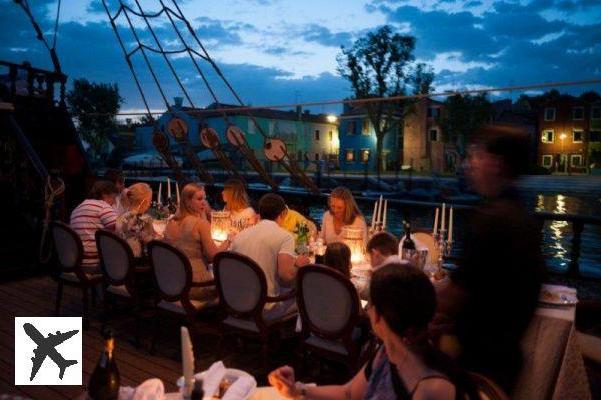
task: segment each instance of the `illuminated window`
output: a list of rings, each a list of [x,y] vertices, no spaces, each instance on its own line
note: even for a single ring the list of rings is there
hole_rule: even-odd
[[[547,121],[554,121],[556,116],[556,109],[554,108],[545,108],[544,120]]]
[[[554,141],[554,131],[552,130],[544,130],[542,134],[542,142],[545,143],[553,143]]]
[[[582,155],[578,154],[574,154],[569,158],[571,158],[570,162],[572,167],[582,167],[583,165]]]
[[[369,161],[369,157],[370,151],[369,149],[362,149],[360,153],[360,158],[361,162],[366,163]]]
[[[346,162],[354,162],[354,150],[352,149],[347,149],[346,152],[345,158]]]
[[[553,160],[553,156],[551,155],[543,155],[542,158],[542,166],[546,168],[551,168]]]
[[[368,135],[369,133],[369,121],[368,119],[364,119],[362,125],[362,132],[364,135]]]

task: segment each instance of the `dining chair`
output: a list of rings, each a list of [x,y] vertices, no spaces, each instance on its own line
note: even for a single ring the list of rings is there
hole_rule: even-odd
[[[222,313],[219,350],[220,355],[225,336],[230,335],[245,337],[258,338],[261,343],[262,365],[264,369],[267,365],[269,338],[273,334],[280,338],[282,331],[289,323],[291,328],[297,313],[295,308],[281,315],[276,315],[266,310],[266,305],[282,303],[294,299],[295,295],[294,289],[285,295],[273,297],[267,295],[267,282],[264,271],[251,258],[235,252],[228,251],[217,254],[213,261],[216,286],[218,291]]]
[[[151,344],[151,353],[155,350],[160,323],[159,314],[166,313],[181,318],[187,323],[194,340],[203,332],[216,334],[210,318],[211,312],[215,310],[216,300],[198,300],[190,298],[190,291],[194,288],[210,288],[215,286],[215,281],[193,282],[193,274],[190,262],[185,254],[170,244],[157,240],[153,240],[147,244],[155,290],[155,320],[153,336]],[[200,316],[206,316],[205,321],[200,320]]]
[[[297,302],[302,324],[300,345],[304,368],[308,354],[316,354],[323,358],[343,363],[350,373],[354,373],[359,366],[368,358],[375,347],[375,343],[369,329],[369,324],[364,315],[362,318],[360,301],[356,288],[349,279],[334,269],[320,265],[309,265],[300,269],[297,276]]]
[[[110,301],[113,296],[126,300],[126,304],[130,307],[136,322],[135,334],[136,344],[139,344],[139,333],[140,315],[144,298],[150,295],[149,278],[150,266],[137,266],[133,251],[126,241],[113,232],[106,230],[98,230],[95,235],[96,242],[100,258],[100,264],[103,275],[103,288],[104,292],[103,301],[104,310],[103,321],[103,328],[109,315]]]
[[[102,275],[99,273],[86,273],[82,267],[82,261],[84,252],[82,240],[77,233],[65,223],[57,221],[52,221],[50,227],[59,265],[59,271],[52,276],[58,283],[55,305],[55,315],[59,316],[63,293],[63,288],[65,285],[75,287],[81,290],[82,294],[83,312],[83,325],[86,330],[89,326],[89,291],[91,291],[92,305],[95,306],[96,298],[95,286],[102,282]]]

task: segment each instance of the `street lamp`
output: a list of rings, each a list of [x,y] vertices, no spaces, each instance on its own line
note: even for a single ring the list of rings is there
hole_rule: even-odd
[[[560,165],[561,165],[562,160],[564,163],[563,171],[561,172],[565,172],[567,169],[567,159],[564,159],[564,140],[565,140],[567,136],[565,133],[561,133],[559,137],[561,141],[561,146]]]
[[[326,118],[329,123],[335,123],[337,121],[337,117],[334,115],[330,115],[332,114],[328,115],[327,114]]]

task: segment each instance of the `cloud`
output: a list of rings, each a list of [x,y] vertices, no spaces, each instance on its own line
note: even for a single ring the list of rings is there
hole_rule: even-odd
[[[270,46],[264,48],[263,51],[268,54],[276,56],[291,55],[295,56],[300,55],[306,55],[309,53],[302,51],[296,51],[287,47],[281,46]]]
[[[301,30],[301,35],[305,41],[318,43],[324,46],[333,47],[338,47],[343,46],[347,47],[351,44],[352,36],[349,32],[340,32],[334,33],[324,26],[316,24],[309,24]]]

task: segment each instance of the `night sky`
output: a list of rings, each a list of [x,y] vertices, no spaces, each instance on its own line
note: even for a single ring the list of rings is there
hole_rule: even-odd
[[[336,74],[336,57],[342,45],[349,46],[358,37],[385,24],[390,24],[400,32],[417,36],[416,59],[433,66],[436,76],[434,84],[437,91],[447,90],[601,78],[601,0],[535,0],[531,1],[459,0],[344,1],[288,0],[222,0],[218,1],[180,0],[179,4],[208,50],[245,101],[254,105],[337,99],[349,96],[349,85]],[[65,72],[72,78],[85,78],[97,82],[117,83],[125,100],[123,110],[140,109],[142,104],[100,0],[63,0],[57,48]],[[0,0],[0,59],[16,62],[30,60],[34,66],[52,67],[47,52],[35,38],[34,33],[23,11],[10,0]],[[197,106],[203,106],[212,101],[188,58],[174,58],[176,69],[189,89]],[[56,9],[56,0],[29,0],[34,14],[51,42]],[[138,54],[134,61],[153,108],[163,109],[164,105],[142,63],[142,58]],[[152,56],[153,63],[170,99],[181,94],[164,62],[157,56]],[[153,23],[166,49],[181,48],[168,20],[163,17]],[[204,63],[202,68],[209,76],[222,103],[234,101]],[[134,17],[133,21],[145,43],[156,47],[142,19]],[[121,17],[118,22],[127,46],[130,50],[134,39],[126,28],[126,21]],[[145,10],[159,10],[159,0],[140,1]],[[600,91],[600,85],[561,90],[577,93],[591,89]],[[314,111],[339,111],[338,107],[316,107]],[[117,10],[116,0],[110,0],[109,7],[113,13]],[[169,6],[173,0],[163,0]]]

